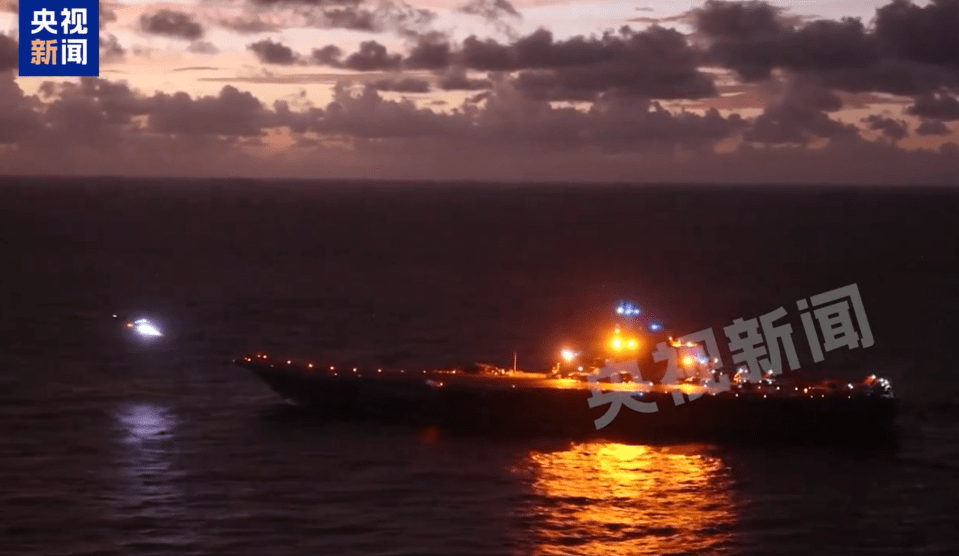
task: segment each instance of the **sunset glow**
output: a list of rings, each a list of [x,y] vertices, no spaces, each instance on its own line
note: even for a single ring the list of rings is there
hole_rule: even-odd
[[[101,77],[58,79],[16,76],[16,2],[0,0],[0,109],[0,172],[11,174],[95,174],[333,178],[624,181],[954,183],[959,172],[958,38],[959,0],[824,3],[652,2],[522,0],[418,1],[408,4],[386,0],[185,0],[161,3],[135,0],[101,4]]]

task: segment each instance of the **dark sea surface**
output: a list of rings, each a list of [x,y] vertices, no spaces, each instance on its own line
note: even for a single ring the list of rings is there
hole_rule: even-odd
[[[382,555],[537,554],[940,554],[959,554],[959,380],[957,376],[959,199],[958,189],[495,186],[223,181],[7,180],[0,187],[0,244],[5,300],[0,313],[0,553],[24,556],[66,554]],[[561,345],[605,326],[617,299],[629,298],[682,334],[783,308],[795,316],[797,300],[853,283],[858,284],[876,342],[871,348],[828,352],[824,363],[813,364],[799,325],[793,326],[804,373],[860,378],[873,372],[888,377],[904,401],[898,448],[650,446],[564,440],[479,438],[390,424],[322,422],[291,409],[254,377],[228,361],[250,350],[340,364],[435,366],[485,360],[531,368],[548,367]],[[168,334],[149,346],[127,335],[111,313],[153,318]]]

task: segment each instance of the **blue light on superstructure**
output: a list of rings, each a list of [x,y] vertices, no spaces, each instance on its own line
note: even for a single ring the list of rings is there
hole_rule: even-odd
[[[641,314],[641,309],[635,305],[631,303],[625,301],[621,301],[618,305],[616,309],[616,314],[624,316],[636,316]]]

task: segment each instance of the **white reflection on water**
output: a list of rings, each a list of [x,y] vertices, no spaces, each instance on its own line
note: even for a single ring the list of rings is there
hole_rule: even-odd
[[[174,467],[176,446],[177,417],[167,408],[150,404],[131,404],[118,409],[114,414],[118,427],[118,440],[120,447],[118,462],[121,473],[116,478],[116,489],[119,494],[119,508],[129,518],[165,518],[182,515],[184,503],[183,491],[178,485],[179,474]]]
[[[722,460],[705,455],[705,450],[694,447],[651,447],[598,442],[573,445],[567,450],[541,453],[535,451],[517,471],[530,477],[532,490],[536,495],[527,511],[538,522],[539,554],[590,554],[605,555],[660,554],[677,552],[704,553],[720,552],[730,542],[737,516],[729,490],[732,479]]]
[[[129,444],[138,445],[142,448],[144,443],[159,436],[171,433],[176,420],[169,410],[153,405],[142,404],[127,406],[119,410],[115,415],[128,435],[124,441]]]

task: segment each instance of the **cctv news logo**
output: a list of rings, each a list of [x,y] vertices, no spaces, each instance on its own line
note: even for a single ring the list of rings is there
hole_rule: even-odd
[[[871,347],[874,342],[857,284],[847,286],[799,300],[796,304],[814,362],[824,361],[824,353],[843,348],[851,349]],[[766,314],[747,320],[739,318],[723,328],[734,364],[746,363],[746,380],[759,381],[766,374],[778,375],[783,372],[783,353],[789,370],[798,370],[799,362],[792,336],[793,330],[790,324],[775,325],[789,313],[782,306]],[[634,376],[641,376],[636,360],[618,363],[610,363],[588,378],[592,392],[589,402],[591,408],[609,405],[605,414],[594,421],[597,431],[610,424],[623,406],[640,413],[653,413],[659,411],[658,403],[642,401],[635,392],[602,391],[597,384],[603,379],[616,380],[622,372],[628,372]],[[701,361],[718,361],[721,356],[714,331],[710,328],[684,336],[674,345],[659,343],[652,355],[654,362],[667,362],[666,372],[662,380],[663,384],[673,384],[686,377],[680,366],[680,350],[691,346]],[[730,389],[729,377],[706,378],[702,391],[686,395],[691,402],[701,397],[704,392],[720,392]],[[684,392],[675,389],[671,394],[675,406],[684,403]]]
[[[19,0],[19,76],[67,77],[99,75],[99,13],[98,0]]]

